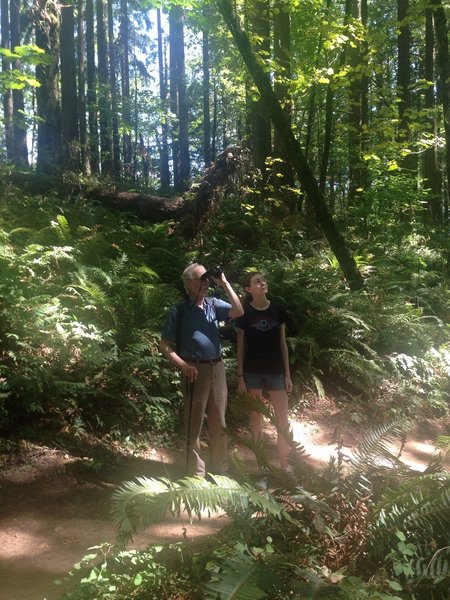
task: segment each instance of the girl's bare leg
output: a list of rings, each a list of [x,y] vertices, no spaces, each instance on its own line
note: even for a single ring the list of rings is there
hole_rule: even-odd
[[[252,437],[255,442],[259,441],[262,435],[263,427],[263,415],[256,411],[251,411],[249,421],[250,419],[250,426],[252,434]],[[251,389],[247,391],[251,396],[262,399],[262,390],[257,389],[253,390]]]
[[[269,391],[269,401],[273,408],[277,421],[277,446],[280,465],[282,469],[288,468],[289,445],[287,441],[287,437],[289,433],[288,406],[288,398],[285,390],[278,390],[274,391]]]

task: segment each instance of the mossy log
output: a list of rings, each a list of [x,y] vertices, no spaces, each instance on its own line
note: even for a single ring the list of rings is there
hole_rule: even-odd
[[[119,191],[111,187],[102,187],[90,188],[79,183],[66,175],[63,179],[34,172],[11,172],[9,178],[12,183],[31,194],[46,194],[54,192],[73,197],[80,194],[89,199],[115,210],[130,212],[142,220],[154,223],[171,220],[177,224],[176,228],[186,235],[194,234],[202,222],[207,216],[224,193],[233,184],[233,176],[239,169],[243,150],[238,146],[233,146],[228,148],[218,156],[216,160],[206,171],[202,179],[197,182],[182,197],[168,197],[152,195],[137,191]]]

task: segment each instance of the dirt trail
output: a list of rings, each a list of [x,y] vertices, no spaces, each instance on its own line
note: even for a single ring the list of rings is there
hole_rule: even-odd
[[[122,456],[104,465],[80,456],[47,447],[41,448],[29,445],[4,465],[0,473],[0,600],[58,600],[71,584],[63,577],[87,552],[88,548],[103,542],[113,542],[116,532],[110,520],[111,495],[120,483],[138,476],[167,476],[174,478],[181,476],[178,465],[182,464],[183,450],[154,449],[142,457]],[[151,543],[195,538],[213,534],[225,523],[223,515],[190,524],[187,519],[171,518],[140,533],[132,546],[142,548]],[[301,442],[314,461],[322,465],[333,451],[332,441],[334,426],[332,417],[323,417],[292,422],[295,439]],[[427,464],[434,452],[433,441],[438,433],[432,428],[415,431],[409,439],[403,454],[404,460],[418,469]],[[346,445],[350,450],[358,435],[349,428],[344,437]],[[273,452],[273,432],[268,430],[271,442]],[[62,581],[60,585],[55,584],[56,580]],[[245,459],[252,460],[247,453]]]

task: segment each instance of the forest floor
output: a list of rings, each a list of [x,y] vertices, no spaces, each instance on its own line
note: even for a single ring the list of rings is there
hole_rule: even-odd
[[[110,518],[111,495],[121,483],[139,476],[165,476],[176,479],[182,475],[183,453],[182,443],[173,448],[153,447],[138,455],[114,450],[86,437],[76,443],[61,436],[58,442],[38,445],[26,442],[8,456],[0,455],[0,600],[58,600],[74,583],[65,576],[90,548],[103,542],[113,542],[116,532]],[[334,402],[322,400],[291,421],[294,438],[303,445],[311,460],[319,468],[325,464],[335,449],[334,434],[336,427],[343,420]],[[187,518],[170,518],[139,533],[134,540],[132,547],[143,548],[153,543],[186,539],[195,542],[205,536],[212,535],[225,524],[225,516],[219,515],[190,524]],[[423,421],[411,431],[401,456],[403,460],[417,470],[423,470],[435,452],[434,441],[439,434],[450,435],[449,422]],[[349,451],[357,444],[362,428],[354,424],[347,418],[343,431],[344,447]],[[249,470],[256,469],[256,462],[247,449],[238,446],[236,450],[249,466]],[[275,437],[273,429],[268,425],[269,455],[276,463]]]

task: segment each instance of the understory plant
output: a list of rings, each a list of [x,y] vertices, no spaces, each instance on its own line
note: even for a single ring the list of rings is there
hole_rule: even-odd
[[[57,196],[23,196],[6,186],[0,201],[0,428],[9,431],[34,431],[34,424],[67,428],[80,434],[86,431],[99,432],[138,430],[174,432],[180,421],[181,396],[178,390],[178,377],[159,353],[159,336],[167,308],[178,301],[182,293],[180,274],[189,261],[198,261],[209,267],[220,263],[237,289],[243,272],[253,267],[268,274],[271,297],[287,306],[288,318],[286,325],[295,389],[291,404],[302,404],[302,392],[323,397],[330,395],[355,408],[352,418],[365,424],[376,414],[442,416],[448,412],[450,371],[448,344],[449,293],[444,276],[445,260],[438,237],[412,227],[402,234],[395,228],[363,240],[355,231],[349,238],[366,287],[357,293],[349,291],[336,259],[320,238],[309,235],[303,214],[291,214],[256,190],[248,173],[240,173],[232,192],[218,202],[191,241],[173,234],[171,223],[151,224],[138,221],[132,214],[117,214],[82,198],[64,199]],[[236,353],[233,341],[224,344],[226,359],[231,367]]]
[[[77,435],[87,431],[134,430],[172,431],[178,425],[176,414],[180,399],[173,376],[158,351],[160,325],[167,306],[179,291],[168,281],[178,267],[178,241],[167,237],[167,226],[141,226],[128,219],[82,203],[71,204],[52,197],[2,198],[0,238],[0,339],[0,430],[30,432],[38,425],[71,428]],[[147,264],[146,257],[159,255],[158,263]]]
[[[446,598],[450,578],[448,533],[450,524],[450,476],[442,466],[450,444],[449,438],[441,438],[438,443],[441,450],[423,472],[416,472],[400,459],[406,433],[404,423],[392,422],[370,428],[363,436],[356,450],[346,455],[338,435],[335,453],[326,469],[318,470],[312,467],[302,447],[291,439],[291,471],[287,473],[273,466],[261,455],[257,460],[266,467],[264,482],[247,472],[243,461],[235,457],[236,479],[212,474],[208,479],[189,477],[176,481],[142,477],[125,483],[113,495],[113,518],[118,530],[118,546],[99,562],[99,552],[85,559],[91,574],[84,578],[71,600],[103,597],[140,598],[157,597],[162,581],[155,582],[149,574],[161,573],[170,564],[170,598],[217,598],[239,600],[254,598],[285,599],[289,598],[406,599]],[[171,514],[187,513],[191,519],[204,518],[216,511],[225,511],[230,521],[204,548],[195,548],[187,542],[166,546],[150,546],[145,552],[123,550],[135,533]],[[113,578],[115,596],[104,595]],[[265,454],[262,445],[254,451]],[[397,440],[400,450],[391,447]]]

